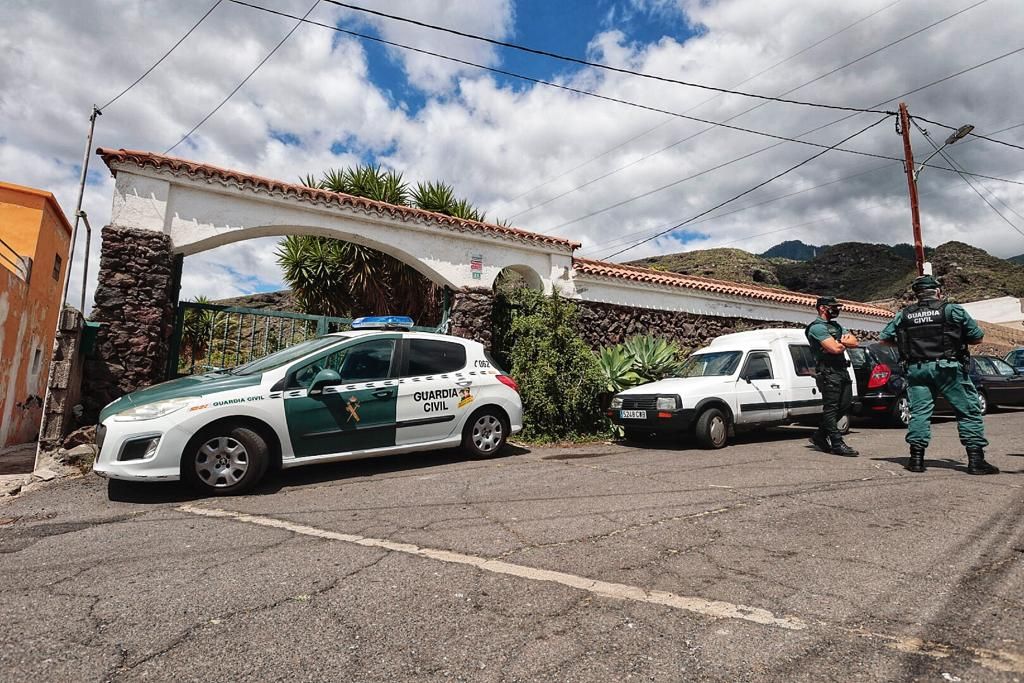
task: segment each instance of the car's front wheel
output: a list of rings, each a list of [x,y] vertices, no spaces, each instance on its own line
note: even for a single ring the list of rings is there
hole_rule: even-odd
[[[982,416],[988,413],[990,406],[989,406],[987,397],[984,391],[980,391],[978,395],[979,395],[979,402]]]
[[[711,449],[720,449],[726,445],[728,438],[728,422],[726,416],[719,408],[709,408],[701,414],[695,425],[695,436],[697,440],[703,447]]]
[[[259,433],[242,426],[225,423],[202,431],[187,447],[182,460],[182,477],[195,488],[209,495],[236,495],[247,491],[256,485],[266,472],[269,462],[269,448],[265,439]]]
[[[462,448],[470,456],[476,458],[486,458],[496,456],[506,443],[509,431],[507,420],[500,412],[494,409],[483,409],[473,414],[467,422],[463,431]]]

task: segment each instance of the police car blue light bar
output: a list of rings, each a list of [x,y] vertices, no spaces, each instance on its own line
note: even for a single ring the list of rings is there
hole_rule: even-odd
[[[351,324],[352,329],[356,330],[365,329],[410,329],[414,324],[413,318],[406,316],[368,316],[355,319]]]

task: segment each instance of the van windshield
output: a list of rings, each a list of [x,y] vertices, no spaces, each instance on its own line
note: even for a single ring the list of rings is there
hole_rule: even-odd
[[[735,373],[743,354],[738,351],[727,351],[725,352],[715,352],[696,354],[689,357],[684,363],[678,376],[682,378],[708,376],[729,376]]]

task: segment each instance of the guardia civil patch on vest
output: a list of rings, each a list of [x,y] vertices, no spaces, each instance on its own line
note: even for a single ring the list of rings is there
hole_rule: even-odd
[[[900,354],[905,361],[920,362],[936,360],[954,360],[959,358],[964,350],[964,333],[962,325],[953,322],[950,318],[947,303],[938,301],[925,301],[906,307],[902,312],[902,317],[897,331]]]

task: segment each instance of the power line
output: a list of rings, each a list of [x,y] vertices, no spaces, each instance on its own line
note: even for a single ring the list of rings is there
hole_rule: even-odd
[[[134,81],[104,105],[97,109],[101,112],[118,100],[146,77],[170,55],[177,47],[181,45],[216,8],[221,4],[223,0],[217,0],[184,35],[148,69],[144,72]]]
[[[999,217],[1018,233],[1024,236],[1024,232],[1019,228],[996,208],[974,185],[964,173],[960,172],[959,168],[945,152],[942,147],[938,146],[931,138],[927,131],[914,120],[914,124],[933,148],[970,187]]]
[[[676,185],[703,174],[701,172],[659,187],[654,190],[643,193],[579,217],[539,231],[543,235],[580,221],[619,207]],[[878,103],[876,107],[928,88],[1017,53],[1024,50],[1024,46],[932,82]],[[850,114],[806,131],[788,140],[806,144],[813,144],[797,139],[832,126],[852,118],[856,114]],[[782,143],[778,142],[737,158],[708,170],[714,170],[763,152],[779,147]],[[852,152],[854,153],[897,161],[903,161],[899,158],[881,155],[873,155],[863,152]],[[946,167],[927,165],[927,167],[939,169],[946,172],[953,172]],[[1023,182],[1002,179],[998,181],[1014,184],[1024,184]],[[978,174],[968,174],[977,177],[985,177]],[[839,151],[851,152],[851,150],[840,149]],[[988,177],[988,179],[997,180],[996,178]]]
[[[894,167],[890,163],[868,169],[807,188],[784,194],[730,211],[708,217],[690,224],[692,225],[703,223],[768,204],[867,174]],[[665,224],[651,230],[639,230],[609,241],[597,243],[582,250],[592,252],[625,243],[635,239],[642,234],[649,234],[661,230],[671,224]],[[1024,121],[992,132],[993,135],[1024,126]],[[993,192],[994,197],[1010,210],[1016,212],[999,199]],[[808,224],[807,223],[783,229],[788,230]],[[1020,171],[1015,171],[1005,175],[1013,175]],[[752,238],[762,236],[759,234],[750,236]],[[967,140],[963,145],[969,144],[972,140]],[[928,192],[920,196],[924,196],[932,193]],[[903,161],[901,159],[898,164],[902,165]]]
[[[783,103],[862,113],[894,113],[889,112],[845,106],[786,99],[739,91],[686,81],[602,64],[583,59],[486,37],[450,28],[431,24],[417,20],[345,3],[338,0],[324,0],[330,3],[344,8],[426,28],[490,44],[580,65],[643,78],[713,91],[724,94],[730,94]],[[973,7],[984,3],[989,0],[979,0]]]
[[[513,202],[611,153],[616,151],[672,122],[675,117],[669,117],[660,123],[634,136],[575,166],[545,180],[508,200]],[[873,12],[785,58],[765,68],[742,81],[732,88],[743,85],[822,44],[873,17],[898,4],[904,0],[897,0]],[[718,93],[683,112],[689,113],[721,97],[723,93]],[[510,220],[539,206],[535,205],[509,217]],[[790,91],[780,95],[789,94]]]
[[[787,95],[823,79],[848,67],[945,22],[981,4],[979,2],[927,25],[895,40],[890,42],[795,87],[780,93],[779,97]],[[541,207],[638,164],[708,132],[712,128],[705,128],[658,150],[608,172],[517,213],[509,218],[513,219],[520,215]],[[731,121],[764,106],[768,102],[763,102],[729,117],[724,121]],[[821,128],[803,133],[796,137],[802,137]],[[873,107],[878,107],[890,101],[886,100]],[[844,117],[832,123],[845,120],[850,117]]]
[[[391,41],[330,25],[305,19],[240,0],[229,0],[233,3],[311,24],[363,39],[399,48],[515,78],[525,81],[640,109],[664,114],[714,126],[788,142],[792,142],[820,148],[828,148],[825,145],[713,121],[623,99],[605,95],[496,68]],[[895,158],[859,151],[839,148],[838,151],[865,156],[889,159]]]
[[[638,241],[611,254],[606,258],[612,258],[665,234],[684,226],[725,205],[760,188],[818,158],[833,149],[838,149],[838,146],[862,134],[868,130],[889,119],[889,114],[874,122],[834,144],[829,148],[823,150],[777,174],[734,196],[717,205],[681,222],[670,228],[658,234]]]
[[[458,58],[388,40],[297,16],[240,0],[229,0],[233,3],[327,29],[362,39],[407,50],[421,54],[530,82],[574,93],[617,103],[636,108],[660,113],[747,133],[829,150],[833,149],[846,153],[895,161],[897,157],[841,148],[831,148],[826,145],[702,119],[663,109],[560,84],[472,62]],[[1005,182],[1014,183],[1016,182],[979,174],[970,174],[975,176]],[[835,123],[851,118],[855,113],[831,123]],[[803,134],[808,134],[832,124],[826,125]],[[945,171],[950,171],[944,167],[935,167]]]
[[[187,139],[228,102],[248,81],[277,51],[291,36],[313,11],[321,0],[315,0],[305,14],[277,44],[256,66],[220,103],[196,124],[180,139],[172,146],[165,150],[164,154],[168,154]]]
[[[1024,150],[1024,146],[1019,145],[992,138],[992,137],[972,132],[968,134],[971,137],[980,139],[1017,149]],[[924,117],[916,116],[911,117],[927,123],[951,130],[957,130],[957,127],[928,119]],[[1001,132],[1010,129],[1003,129]]]

